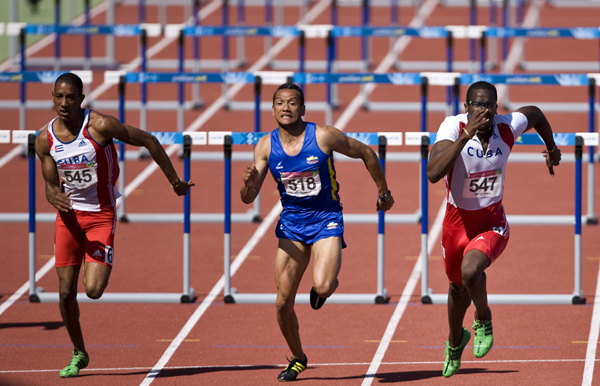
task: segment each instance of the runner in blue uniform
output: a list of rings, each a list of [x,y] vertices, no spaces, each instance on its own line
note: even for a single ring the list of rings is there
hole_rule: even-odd
[[[370,147],[345,135],[336,128],[302,121],[305,111],[303,91],[293,83],[285,83],[278,88],[273,97],[273,114],[279,127],[258,142],[254,154],[254,163],[243,172],[243,185],[240,192],[243,203],[252,203],[258,194],[269,169],[277,183],[283,209],[275,231],[279,241],[275,264],[277,295],[276,305],[278,323],[292,353],[290,363],[278,376],[278,381],[293,381],[307,366],[307,358],[302,348],[299,333],[299,324],[294,308],[296,294],[302,277],[310,261],[311,249],[314,254],[313,281],[310,297],[311,307],[318,310],[327,298],[331,296],[339,284],[337,278],[341,265],[341,249],[345,247],[343,236],[343,218],[332,152],[336,151],[349,157],[362,159],[380,193],[376,205],[377,210],[388,211],[394,203],[377,156]]]

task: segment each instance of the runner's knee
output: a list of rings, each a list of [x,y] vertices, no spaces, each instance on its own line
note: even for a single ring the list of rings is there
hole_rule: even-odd
[[[471,287],[477,285],[481,281],[483,273],[476,265],[468,265],[463,267],[462,272],[462,276],[463,282],[467,287]]]
[[[337,286],[336,287],[337,280],[333,280],[318,282],[315,281],[313,287],[318,295],[323,298],[327,298],[331,296],[334,292]]]
[[[69,287],[61,287],[63,286],[59,287],[59,301],[64,304],[68,304],[73,302],[76,301],[77,294],[77,290]]]
[[[89,298],[94,299],[98,299],[103,295],[104,289],[102,286],[98,285],[99,286],[86,286],[86,294]]]

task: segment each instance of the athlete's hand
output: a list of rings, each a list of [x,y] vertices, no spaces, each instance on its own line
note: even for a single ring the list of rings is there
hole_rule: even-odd
[[[72,191],[67,193],[59,192],[54,195],[50,203],[58,210],[62,212],[67,212],[72,209],[73,203],[73,202],[70,198]]]
[[[560,149],[556,147],[554,151],[550,153],[546,148],[542,153],[546,159],[546,164],[549,170],[550,175],[554,177],[554,173],[553,166],[558,166],[561,160],[561,153]]]
[[[490,127],[490,120],[486,116],[487,109],[480,108],[474,110],[473,113],[468,113],[468,121],[466,125],[465,129],[470,137],[476,136],[477,131],[484,131]]]
[[[190,187],[195,185],[192,180],[188,181],[181,179],[179,184],[175,185],[173,188],[175,192],[178,196],[188,195],[188,192]]]
[[[376,207],[377,209],[382,211],[385,212],[390,209],[391,209],[394,203],[394,199],[390,194],[390,198],[388,201],[384,201],[379,198],[378,198]]]
[[[259,174],[254,163],[251,166],[247,167],[243,173],[243,181],[245,186],[249,188],[254,188],[259,178]]]

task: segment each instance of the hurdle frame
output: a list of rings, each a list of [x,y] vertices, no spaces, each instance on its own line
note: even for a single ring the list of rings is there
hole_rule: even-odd
[[[493,304],[584,304],[585,300],[581,287],[581,226],[585,218],[582,214],[581,203],[582,179],[582,146],[598,146],[599,133],[578,133],[554,133],[554,141],[561,146],[575,145],[575,212],[573,216],[537,215],[530,221],[524,219],[531,216],[506,215],[509,224],[568,225],[574,224],[575,231],[574,244],[574,290],[572,294],[488,294],[488,303]],[[421,287],[421,303],[426,304],[447,304],[448,294],[435,294],[428,286],[428,268],[427,237],[428,217],[422,216],[422,246],[420,258],[422,266]],[[421,183],[426,186],[427,180],[426,170],[429,145],[435,143],[436,133],[411,132],[406,134],[406,145],[421,145],[423,167],[421,175]],[[515,145],[544,145],[543,141],[537,134],[526,133],[521,135],[520,140],[515,140]],[[421,201],[424,208],[428,205],[427,191],[424,187]]]
[[[190,225],[191,221],[190,212],[190,192],[183,197],[184,203],[183,223],[184,227],[183,242],[183,291],[179,293],[104,293],[100,299],[92,299],[78,292],[77,298],[78,302],[101,303],[191,303],[195,297],[195,290],[190,287]],[[15,131],[13,135],[13,142],[26,142],[28,147],[29,189],[29,302],[59,302],[59,292],[45,292],[43,288],[37,287],[35,278],[36,268],[36,250],[35,246],[36,234],[35,174],[36,164],[35,143],[36,133]],[[191,136],[178,133],[177,137],[170,137],[171,141],[164,141],[160,144],[177,143],[184,145],[184,178],[189,181],[190,175],[190,157],[193,140]]]
[[[232,146],[243,144],[256,144],[260,138],[271,133],[219,132],[208,132],[208,144],[223,145],[225,164],[225,198],[224,251],[224,301],[228,304],[238,303],[243,304],[256,304],[275,303],[276,294],[262,293],[239,293],[236,289],[231,287],[231,218],[226,214],[231,213],[231,170]],[[383,304],[390,300],[384,285],[384,247],[385,235],[384,229],[385,223],[416,224],[420,219],[420,213],[387,215],[380,210],[378,214],[344,214],[344,224],[369,224],[378,223],[377,248],[377,274],[376,293],[358,294],[333,294],[327,301],[333,304]],[[345,134],[369,145],[378,145],[380,163],[385,172],[386,149],[387,145],[402,145],[402,133],[386,132],[379,133],[347,133]],[[309,294],[297,294],[295,303],[304,304],[309,304]]]

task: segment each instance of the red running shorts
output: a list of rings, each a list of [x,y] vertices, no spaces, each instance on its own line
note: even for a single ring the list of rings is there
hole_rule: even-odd
[[[85,258],[85,262],[93,262],[112,267],[114,254],[113,248],[116,223],[116,212],[114,207],[107,207],[98,212],[71,210],[67,212],[58,212],[55,224],[55,268],[81,265]]]
[[[442,242],[442,250],[445,272],[450,282],[456,285],[462,285],[461,263],[466,252],[473,249],[479,250],[487,255],[491,265],[500,255],[506,247],[509,237],[509,227],[501,201],[486,208],[473,211],[464,210],[447,203],[443,225]]]

